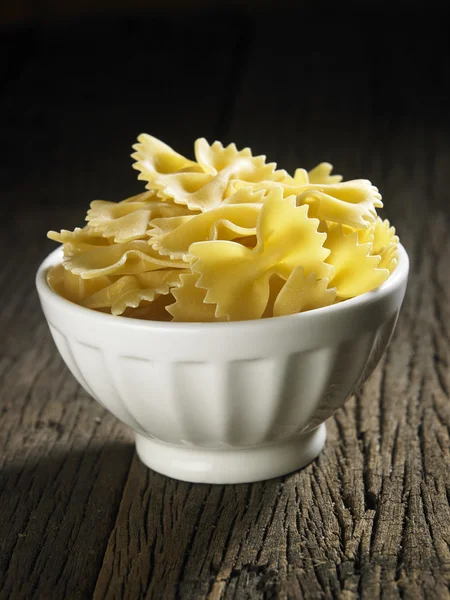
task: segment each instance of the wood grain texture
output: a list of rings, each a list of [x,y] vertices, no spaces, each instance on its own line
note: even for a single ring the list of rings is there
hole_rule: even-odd
[[[36,50],[9,83],[3,98],[7,144],[29,165],[26,179],[16,160],[7,162],[1,178],[10,202],[1,205],[7,227],[0,238],[0,248],[9,258],[0,271],[0,324],[5,341],[0,350],[0,462],[0,598],[191,599],[318,598],[431,598],[450,598],[450,236],[450,112],[442,83],[449,56],[443,25],[435,24],[435,48],[417,46],[417,30],[387,24],[374,46],[375,29],[323,19],[319,29],[298,33],[298,19],[274,18],[248,21],[207,18],[207,24],[158,20],[153,38],[144,37],[149,23],[103,23],[101,42],[94,27],[36,36]],[[130,143],[141,129],[159,135],[186,152],[193,139],[201,134],[253,147],[289,169],[329,159],[347,177],[370,177],[383,193],[387,216],[394,222],[411,258],[411,279],[401,316],[387,355],[363,388],[329,421],[327,447],[315,462],[298,473],[261,483],[231,486],[192,485],[169,479],[146,469],[134,455],[131,434],[86,396],[66,370],[51,341],[33,291],[33,275],[39,261],[52,246],[44,237],[46,228],[76,224],[90,198],[119,199],[137,188],[125,156]],[[209,52],[198,59],[206,29]],[[142,64],[151,66],[152,76],[142,75]],[[25,92],[33,88],[35,101],[31,106]],[[170,45],[161,33],[163,25],[170,34]],[[124,49],[133,46],[135,50],[124,59]]]

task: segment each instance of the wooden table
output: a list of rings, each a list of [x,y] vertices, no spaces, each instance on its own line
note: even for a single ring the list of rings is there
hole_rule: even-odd
[[[1,37],[1,162],[0,383],[1,406],[0,599],[35,599],[236,598],[448,598],[450,594],[450,406],[449,399],[450,281],[449,277],[450,111],[443,85],[448,77],[449,50],[445,20],[434,14],[432,44],[421,43],[427,22],[405,27],[385,15],[375,24],[362,14],[359,27],[350,20],[338,20],[320,8],[295,15],[274,13],[257,18],[232,14],[86,21],[12,31]],[[41,313],[32,278],[39,263],[54,245],[45,238],[46,230],[80,225],[88,203],[95,198],[119,200],[142,189],[130,167],[130,146],[142,130],[162,138],[184,153],[190,153],[192,141],[199,136],[250,146],[289,170],[329,159],[346,178],[367,177],[383,191],[387,216],[394,222],[411,258],[410,284],[397,330],[384,360],[365,386],[329,421],[327,446],[319,459],[299,473],[257,484],[229,486],[189,485],[146,470],[135,455],[131,432],[108,414],[79,387],[59,357]]]

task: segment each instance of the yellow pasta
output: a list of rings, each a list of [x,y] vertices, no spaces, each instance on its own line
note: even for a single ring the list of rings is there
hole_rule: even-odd
[[[232,180],[229,185],[225,196],[222,201],[220,206],[231,204],[235,205],[240,204],[253,204],[251,203],[261,204],[269,191],[265,189],[256,190],[254,185],[250,185],[245,182],[240,182],[240,180]],[[239,186],[235,189],[235,184]],[[240,183],[242,187],[239,187]]]
[[[257,183],[250,187],[247,181],[234,180],[228,188],[231,193],[240,190],[251,190],[256,191],[282,188],[284,198],[293,195],[297,196],[298,205],[306,204],[310,205],[310,216],[323,220],[346,225],[356,228],[365,228],[376,219],[376,208],[382,207],[381,196],[376,188],[367,180],[357,180],[331,184],[298,183],[293,179],[285,179],[284,181],[278,182],[265,181]]]
[[[253,204],[229,204],[221,206],[211,211],[190,217],[174,217],[166,219],[154,219],[150,225],[154,228],[149,232],[150,244],[163,255],[169,255],[173,258],[183,258],[187,256],[191,244],[197,241],[215,240],[219,239],[226,240],[231,240],[236,238],[255,235],[258,216],[261,208],[261,204],[251,203]]]
[[[160,147],[152,137],[150,141],[144,136],[139,136],[138,144],[134,146],[136,152],[132,156],[136,161],[133,166],[140,171],[139,178],[147,181],[147,187],[156,191],[163,199],[173,199],[174,203],[186,205],[189,209],[205,212],[213,209],[220,205],[230,180],[236,178],[248,182],[271,180],[279,181],[287,175],[284,171],[276,171],[274,163],[266,164],[264,156],[253,157],[248,148],[238,152],[234,143],[225,148],[217,141],[211,146],[203,139],[197,140],[195,146],[196,154],[201,163],[189,161],[185,164],[179,157],[163,160],[159,160]],[[155,168],[161,161],[164,165],[164,171]],[[169,156],[165,149],[164,157]]]
[[[107,277],[100,277],[90,280],[85,280],[65,269],[61,263],[49,269],[47,276],[47,281],[51,288],[63,297],[75,303],[80,304],[89,296],[109,285],[112,281]]]
[[[330,163],[324,162],[318,165],[308,172],[308,182],[312,184],[333,184],[340,183],[343,179],[341,175],[331,175],[333,167]],[[296,172],[296,176],[299,170],[300,172],[299,168]]]
[[[378,216],[376,220],[368,229],[364,230],[358,231],[358,240],[360,244],[367,243],[371,244],[370,254],[380,256],[381,258],[378,268],[383,268],[388,269],[391,274],[397,265],[398,257],[398,247],[399,239],[395,232],[395,228],[391,226],[388,220],[383,220]]]
[[[206,291],[196,286],[198,279],[198,275],[190,273],[181,275],[181,285],[178,289],[171,290],[176,302],[166,307],[167,312],[171,314],[174,321],[183,322],[212,322],[224,319],[215,318],[215,305],[205,303],[205,299]]]
[[[310,214],[317,218],[351,226],[358,229],[367,227],[376,217],[376,208],[382,207],[381,196],[376,188],[367,180],[355,180],[333,184],[309,184],[304,192],[299,195],[297,200],[299,204],[308,204],[311,209]]]
[[[151,191],[118,203],[98,200],[92,202],[86,218],[89,231],[96,235],[111,239],[118,244],[145,238],[150,220],[156,218],[166,218],[187,213],[187,208],[168,202],[162,202]]]
[[[276,163],[265,163],[266,157],[262,156],[253,157],[250,149],[248,148],[238,151],[235,144],[233,143],[225,147],[219,142],[215,142],[210,146],[204,137],[196,140],[194,147],[196,158],[199,164],[203,167],[204,171],[216,176],[220,173],[228,173],[234,178],[242,179],[248,182],[257,182],[267,180],[272,180],[279,181],[286,177],[286,172],[283,170],[276,171]]]
[[[117,203],[108,201],[96,200],[92,202],[88,211],[86,219],[91,227],[101,226],[103,223],[118,219],[140,210],[150,210],[152,218],[170,217],[190,213],[185,207],[169,202],[164,202],[159,199],[151,192],[146,192],[139,195],[122,201]]]
[[[169,293],[171,289],[180,285],[180,275],[186,271],[170,269],[141,273],[134,275],[128,275],[121,277],[116,281],[92,294],[84,300],[83,304],[88,308],[96,309],[101,308],[110,308],[113,315],[119,315],[125,312],[128,307],[136,308],[143,303],[150,303],[154,301],[157,296]]]
[[[297,168],[293,178],[285,177],[284,182],[302,186],[310,184],[333,184],[340,183],[343,179],[341,175],[331,175],[333,167],[330,163],[324,162],[319,164],[311,170],[309,171],[303,168]]]
[[[87,213],[86,220],[89,224],[90,228],[102,227],[104,225],[127,216],[137,211],[148,210],[149,203],[144,201],[139,201],[131,202],[123,201],[118,203],[109,201],[100,200],[96,200],[91,203],[90,208]]]
[[[296,267],[292,272],[288,279],[280,291],[274,303],[273,312],[273,316],[280,316],[292,314],[303,311],[306,311],[331,305],[336,300],[336,288],[328,289],[329,279],[325,278],[318,280],[314,272],[306,276],[303,267]]]
[[[106,247],[111,245],[111,241],[99,235],[88,227],[82,228],[75,228],[74,231],[62,230],[59,233],[55,231],[48,231],[47,237],[63,245],[64,255],[67,256],[72,256],[77,253],[83,251],[87,251],[101,247]]]
[[[197,163],[186,158],[176,152],[168,145],[154,137],[147,134],[141,134],[138,138],[138,143],[132,147],[136,151],[131,157],[136,160],[132,167],[140,171],[139,179],[149,182],[159,175],[178,172],[202,172],[201,166]]]
[[[89,279],[106,275],[128,275],[165,268],[185,268],[185,264],[181,261],[173,261],[166,257],[161,256],[151,248],[147,241],[138,240],[124,244],[117,244],[110,246],[81,252],[72,257],[68,258],[64,261],[65,268],[85,279]]]
[[[336,288],[337,297],[341,299],[350,298],[372,290],[382,284],[389,276],[389,271],[384,268],[379,268],[380,256],[371,255],[371,243],[359,244],[357,231],[346,233],[341,225],[334,225],[328,229],[325,245],[330,251],[327,262],[334,267],[334,272],[330,279],[330,285]]]
[[[166,307],[170,305],[174,302],[174,298],[170,292],[169,294],[159,295],[150,303],[141,303],[141,305],[136,308],[129,307],[119,316],[143,320],[162,321],[171,321],[172,317],[166,309]]]
[[[333,174],[331,163],[323,162],[311,169],[297,168],[292,176],[261,156],[254,156],[249,148],[238,150],[235,144],[208,143],[203,137],[194,143],[194,160],[185,157],[163,142],[143,133],[134,147],[134,166],[147,190],[118,202],[93,200],[87,213],[85,227],[51,232],[47,236],[63,246],[63,261],[48,271],[48,284],[62,296],[87,308],[128,318],[188,322],[212,322],[279,317],[325,307],[375,289],[385,281],[397,266],[399,240],[391,224],[377,215],[377,209],[383,206],[378,189],[365,179],[343,181],[341,175]]]
[[[91,221],[90,228],[103,237],[112,238],[114,242],[119,244],[145,238],[151,215],[151,211],[147,210],[137,210],[126,215],[116,219],[108,221],[105,220],[101,222],[97,221]]]
[[[198,242],[190,246],[190,252],[194,258],[192,270],[200,275],[198,286],[207,289],[206,302],[217,303],[216,316],[236,320],[261,318],[266,308],[270,292],[269,279],[275,272],[286,279],[297,265],[302,265],[306,273],[316,272],[320,278],[329,275],[331,268],[324,262],[330,252],[323,247],[326,235],[317,231],[318,220],[307,217],[308,207],[295,207],[295,197],[283,199],[282,189],[274,189],[269,194],[261,210],[257,226],[257,247],[252,250],[234,242],[225,241]]]

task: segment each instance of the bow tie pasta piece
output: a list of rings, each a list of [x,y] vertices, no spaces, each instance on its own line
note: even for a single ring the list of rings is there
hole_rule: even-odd
[[[376,208],[382,207],[381,196],[376,188],[367,180],[357,180],[333,184],[304,184],[296,183],[293,179],[280,182],[263,182],[255,183],[252,187],[253,191],[281,188],[285,198],[291,195],[296,195],[298,205],[306,204],[310,206],[309,216],[319,219],[346,225],[359,229],[367,227],[376,217]],[[232,181],[229,191],[248,189],[249,184],[240,180]]]
[[[149,303],[144,303],[136,308],[129,307],[120,315],[123,317],[133,318],[143,320],[162,321],[166,322],[172,320],[171,315],[167,312],[166,307],[173,303],[174,299],[171,293],[157,296],[153,302]]]
[[[331,164],[325,162],[319,164],[309,172],[305,169],[301,168],[296,169],[294,177],[288,175],[276,181],[261,181],[254,184],[250,189],[266,191],[280,185],[284,191],[284,197],[294,194],[298,195],[304,192],[310,184],[314,185],[333,184],[339,183],[343,180],[341,175],[330,175],[333,168]],[[227,192],[227,196],[243,188],[248,187],[248,182],[237,179],[231,180]]]
[[[98,247],[108,247],[111,245],[111,241],[106,238],[104,238],[88,226],[81,228],[75,228],[74,231],[62,230],[60,232],[50,231],[46,234],[48,238],[63,245],[64,256],[69,257],[81,252],[89,251],[91,249],[95,249]]]
[[[135,276],[139,285],[139,289],[125,291],[111,306],[111,312],[116,315],[121,314],[129,307],[133,308],[137,308],[142,302],[147,303],[153,302],[157,297],[168,294],[175,288],[181,285],[180,275],[189,271],[170,269],[138,274]]]
[[[338,299],[346,299],[354,297],[374,289],[381,285],[389,276],[389,271],[384,268],[379,268],[380,256],[371,255],[371,243],[360,244],[358,240],[358,233],[355,231],[347,233],[341,225],[334,225],[328,229],[325,245],[331,252],[326,261],[334,267],[334,273],[330,278],[330,285],[336,289]]]
[[[144,201],[130,202],[125,201],[117,203],[115,202],[100,200],[95,200],[90,204],[90,208],[87,213],[86,220],[91,228],[100,227],[111,222],[129,215],[137,211],[149,209],[149,203]]]
[[[145,238],[151,217],[151,210],[137,210],[124,216],[108,221],[91,221],[90,226],[92,230],[106,238],[112,238],[115,243],[124,243]]]
[[[162,197],[169,200],[172,199],[175,203],[187,206],[190,211],[203,212],[213,209],[220,205],[228,184],[230,173],[223,172],[214,177],[204,173],[184,173],[161,176],[155,181],[151,183]]]
[[[238,160],[252,158],[251,150],[248,147],[238,152],[236,145],[233,143],[224,148],[221,142],[216,141],[211,146],[205,138],[198,138],[194,144],[194,150],[197,161],[202,167],[205,172],[215,176],[221,171],[233,164]]]
[[[258,243],[255,251],[261,258],[263,264],[276,265],[276,271],[282,276],[287,278],[295,267],[301,265],[307,274],[314,271],[320,277],[327,277],[330,273],[330,267],[324,262],[330,252],[323,245],[327,235],[318,232],[319,220],[309,217],[309,210],[307,206],[297,207],[295,197],[283,198],[282,190],[274,189],[269,194],[261,210],[257,226],[257,233]]]
[[[149,169],[148,163],[153,164],[155,160],[153,144],[145,144],[146,138],[139,136],[140,143],[133,147],[138,151],[133,156],[137,161],[133,167],[141,171],[139,178],[147,181],[147,188],[156,190],[162,198],[171,199],[176,203],[188,206],[192,210],[204,212],[211,210],[219,206],[225,195],[230,179],[237,178],[249,182],[255,182],[265,180],[279,181],[286,176],[286,171],[276,171],[274,163],[266,164],[264,156],[253,157],[249,149],[238,151],[234,143],[224,149],[222,143],[216,142],[211,146],[203,139],[197,140],[195,147],[196,153],[201,161],[201,165],[197,164],[200,170],[174,168],[178,165],[177,161],[172,161],[163,172],[157,172],[155,168]],[[169,170],[169,166],[174,166],[173,170]]]
[[[86,218],[90,230],[97,235],[107,238],[112,238],[115,243],[123,243],[146,237],[149,221],[153,218],[168,217],[187,213],[187,208],[155,199],[155,195],[150,198],[132,201],[127,200],[119,203],[98,200],[92,202]],[[146,195],[142,193],[141,198]]]
[[[197,163],[186,158],[174,151],[171,147],[154,137],[147,134],[142,134],[138,136],[138,143],[132,147],[136,152],[131,156],[135,161],[132,167],[140,172],[138,179],[143,180],[149,183],[159,176],[172,173],[189,172],[202,172],[202,167]]]
[[[336,288],[328,289],[329,280],[325,278],[318,280],[315,273],[311,273],[306,277],[302,267],[296,267],[293,271],[280,291],[274,303],[273,312],[273,316],[281,316],[293,314],[332,305],[336,298]]]
[[[264,155],[253,157],[249,147],[239,151],[234,143],[224,147],[221,142],[216,141],[211,146],[204,137],[196,140],[194,147],[197,161],[203,167],[204,171],[215,176],[222,172],[230,172],[233,177],[243,179],[248,182],[254,182],[266,180],[273,180],[278,181],[283,179],[288,174],[283,170],[276,170],[276,163],[265,163],[266,158]]]
[[[47,276],[47,281],[50,287],[61,296],[77,304],[82,304],[85,298],[110,285],[111,279],[107,277],[99,277],[93,280],[84,280],[78,275],[73,274],[65,269],[61,263],[49,269]]]
[[[355,180],[336,184],[311,184],[299,195],[297,201],[299,205],[308,204],[310,208],[310,215],[319,219],[350,226],[359,229],[363,229],[376,219],[376,208],[382,207],[381,196],[376,188],[367,180]]]
[[[193,271],[200,275],[198,285],[207,291],[205,298],[206,303],[217,304],[215,315],[219,318],[225,318],[231,321],[253,319],[259,319],[263,314],[268,302],[270,289],[269,282],[272,271],[257,263],[254,251],[234,242],[228,241],[214,241],[210,242],[199,242],[192,245],[190,251],[196,260],[192,266]]]
[[[237,202],[226,197],[231,193],[227,191],[230,187],[231,170],[225,170],[214,176],[206,174],[194,173],[185,173],[169,175],[162,177],[154,184],[158,191],[164,199],[169,200],[173,199],[174,202],[188,207],[191,212],[205,212],[213,210],[222,204],[225,198],[228,203],[238,203],[243,201],[244,192],[236,198]],[[244,194],[251,194],[254,190],[250,187]],[[248,182],[244,182],[244,186],[249,186]],[[257,201],[255,197],[252,201]]]
[[[138,138],[138,143],[132,147],[136,152],[131,156],[135,161],[132,167],[139,171],[138,179],[147,182],[146,188],[157,192],[160,197],[167,200],[172,200],[177,204],[186,205],[192,210],[203,210],[202,205],[210,202],[211,198],[220,192],[220,181],[204,189],[209,184],[213,181],[214,177],[204,172],[199,164],[184,157],[177,153],[167,145],[153,137],[142,133]]]
[[[169,269],[124,276],[119,279],[107,287],[102,289],[85,299],[84,304],[85,307],[94,309],[103,308],[110,308],[113,315],[119,315],[124,313],[127,308],[136,308],[142,304],[152,303],[159,295],[165,295],[169,293],[172,288],[181,285],[180,278],[181,270]]]
[[[371,226],[364,230],[358,231],[358,238],[360,243],[372,243],[372,253],[381,255],[384,249],[394,243],[398,243],[398,238],[395,234],[395,228],[391,226],[387,219],[383,220],[379,216]]]
[[[275,273],[286,279],[297,265],[302,265],[307,274],[314,271],[321,277],[328,276],[332,270],[324,261],[330,252],[322,247],[327,234],[317,232],[318,220],[307,217],[308,210],[306,206],[296,208],[295,197],[282,199],[282,190],[276,189],[271,191],[261,210],[257,225],[257,245],[253,250],[231,241],[198,242],[191,245],[190,252],[193,257],[192,270],[200,275],[198,286],[207,290],[205,302],[217,304],[216,317],[225,317],[230,320],[258,319],[263,315],[268,303],[270,291],[270,278]]]
[[[52,230],[47,233],[48,238],[61,244],[69,243],[78,244],[76,243],[91,245],[107,246],[110,245],[109,241],[98,236],[98,234],[87,226],[83,228],[76,227],[73,231],[63,229],[59,232],[57,232]]]
[[[79,275],[84,279],[90,279],[105,275],[128,275],[165,268],[186,268],[186,264],[181,261],[172,261],[168,257],[164,258],[151,248],[147,242],[142,240],[138,240],[124,244],[117,244],[103,248],[98,248],[80,253],[64,260],[64,267],[73,273]]]
[[[312,184],[296,183],[293,179],[279,182],[266,181],[256,183],[251,186],[252,191],[269,190],[278,188],[282,189],[285,198],[291,195],[296,195],[298,205],[308,204],[310,208],[309,216],[323,220],[350,226],[359,229],[365,228],[376,219],[376,208],[382,207],[381,196],[376,188],[367,180],[357,180],[333,184]],[[234,180],[227,190],[231,192],[250,188],[248,183],[240,180]]]
[[[366,229],[358,231],[358,240],[360,244],[371,243],[371,249],[370,254],[380,256],[381,258],[378,268],[383,268],[388,269],[391,274],[397,265],[398,257],[398,249],[399,239],[395,232],[395,228],[391,226],[387,219],[383,220],[378,216],[376,221]]]
[[[391,273],[394,271],[398,263],[398,243],[396,242],[390,245],[385,247],[379,254],[381,258],[378,268],[383,269],[387,269]]]
[[[182,322],[213,322],[225,319],[217,319],[215,316],[215,305],[205,303],[205,299],[206,291],[196,286],[198,279],[198,275],[190,273],[181,275],[181,285],[176,289],[171,290],[176,302],[166,307],[167,312],[173,317],[173,321]]]
[[[331,175],[333,167],[330,163],[324,162],[318,165],[308,172],[308,182],[312,184],[333,184],[340,183],[343,179],[341,175]],[[297,181],[296,178],[297,172],[293,179]]]
[[[105,308],[110,308],[119,297],[126,292],[139,290],[139,283],[134,275],[126,275],[121,277],[107,286],[86,297],[83,303],[86,308],[96,309]],[[85,281],[97,281],[95,279]]]
[[[159,199],[155,200],[153,195],[152,200],[146,201],[129,201],[128,199],[118,203],[114,202],[100,200],[96,200],[92,202],[88,211],[86,219],[91,227],[99,227],[104,223],[108,223],[140,210],[147,210],[151,212],[152,218],[168,217],[188,214],[188,210],[185,207],[173,204]]]
[[[251,204],[223,205],[211,211],[191,217],[175,217],[167,219],[156,219],[150,224],[153,229],[149,231],[150,242],[155,250],[164,255],[168,255],[172,258],[178,258],[185,259],[188,254],[190,245],[198,241],[222,239],[229,240],[241,237],[256,235],[256,225],[261,206],[255,203]]]
[[[281,189],[285,198],[293,195],[297,196],[298,205],[306,204],[310,206],[309,216],[323,220],[350,226],[359,229],[368,227],[376,218],[376,208],[382,207],[381,196],[376,188],[367,180],[357,180],[332,184],[307,183],[307,176],[306,171],[302,170],[305,174],[305,178],[301,181],[296,181],[288,178],[283,181],[263,181],[252,184],[238,179],[231,181],[227,189],[227,195],[247,191],[268,193],[271,189]],[[226,198],[225,202],[229,202],[231,198]]]

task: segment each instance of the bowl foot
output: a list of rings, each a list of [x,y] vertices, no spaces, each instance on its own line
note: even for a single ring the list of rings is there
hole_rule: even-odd
[[[281,476],[304,467],[318,456],[324,445],[326,437],[326,425],[322,424],[317,428],[304,435],[269,445],[246,448],[234,448],[219,450],[203,448],[183,447],[168,444],[136,434],[136,450],[142,462],[152,469],[167,476],[190,482],[214,484],[229,484],[254,482]]]

